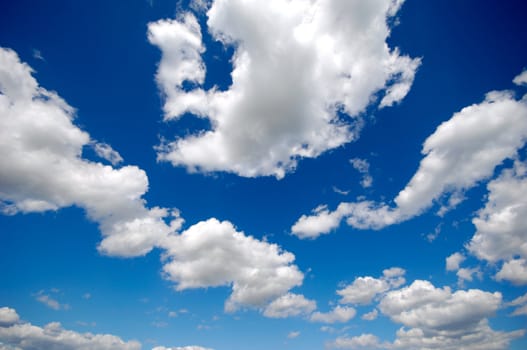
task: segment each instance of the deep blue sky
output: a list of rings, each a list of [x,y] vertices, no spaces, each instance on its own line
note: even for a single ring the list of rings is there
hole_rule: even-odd
[[[455,272],[445,271],[445,257],[462,250],[476,232],[471,220],[485,204],[488,181],[513,164],[510,160],[498,164],[493,177],[483,179],[465,192],[466,199],[444,217],[437,216],[438,204],[410,220],[378,230],[359,230],[343,223],[330,233],[313,240],[302,240],[291,234],[292,224],[322,203],[333,211],[340,202],[365,199],[391,204],[420,166],[422,143],[444,122],[466,106],[481,102],[488,91],[513,89],[519,99],[527,90],[511,82],[527,65],[527,6],[522,0],[498,1],[429,1],[407,0],[391,24],[391,34],[387,40],[389,47],[400,47],[401,53],[422,60],[408,95],[398,104],[382,109],[369,105],[361,115],[365,123],[358,139],[313,158],[300,160],[296,168],[280,180],[270,176],[250,178],[227,172],[189,173],[185,167],[157,161],[155,146],[164,138],[182,137],[211,126],[209,122],[187,114],[178,121],[163,122],[163,94],[156,84],[155,76],[162,52],[147,40],[147,23],[175,17],[188,9],[186,2],[153,0],[121,1],[4,1],[0,6],[0,47],[13,49],[34,71],[33,76],[43,88],[54,91],[76,110],[75,124],[96,140],[108,144],[122,156],[125,165],[135,165],[145,171],[150,183],[144,198],[149,207],[178,208],[185,222],[182,230],[211,217],[232,222],[237,229],[260,240],[272,242],[295,255],[295,263],[304,274],[303,284],[291,291],[316,301],[319,311],[325,312],[337,305],[340,297],[335,293],[361,276],[381,277],[383,270],[397,266],[406,270],[406,286],[417,280],[428,280],[437,287],[450,286],[452,291],[474,289],[503,293],[503,304],[525,294],[527,287],[493,279],[497,269],[467,253],[466,267],[481,267],[481,278],[459,285]],[[309,315],[278,319],[265,317],[256,309],[241,310],[231,314],[224,312],[224,302],[231,293],[230,287],[212,287],[175,291],[174,284],[161,276],[163,249],[155,249],[144,257],[124,258],[105,256],[96,251],[102,235],[96,223],[87,219],[83,208],[72,206],[53,211],[0,216],[0,306],[14,308],[23,320],[42,327],[49,322],[60,322],[65,329],[83,332],[115,334],[125,340],[137,339],[146,350],[156,345],[174,346],[197,345],[218,350],[257,349],[321,349],[338,336],[354,337],[364,333],[376,334],[381,340],[391,342],[402,325],[381,314],[372,322],[360,318],[374,307],[355,305],[357,316],[344,323],[331,325],[335,333],[320,331],[322,324],[309,322]],[[207,68],[205,90],[216,84],[224,90],[230,87],[233,47],[224,47],[207,33],[205,13],[197,13],[207,53],[202,57]],[[509,317],[512,309],[503,307],[488,321],[495,331],[525,330],[526,316]],[[352,158],[367,159],[373,186],[361,188],[361,174],[349,163]],[[56,311],[36,299],[43,294],[70,307]],[[509,349],[527,348],[525,336],[512,341]],[[98,161],[91,149],[85,148],[83,158]],[[425,237],[437,228],[440,233],[431,243]],[[298,338],[286,338],[291,331],[300,331]],[[524,146],[519,149],[520,159],[526,159]],[[168,317],[169,311],[177,311],[178,317]],[[346,196],[334,190],[349,191]]]

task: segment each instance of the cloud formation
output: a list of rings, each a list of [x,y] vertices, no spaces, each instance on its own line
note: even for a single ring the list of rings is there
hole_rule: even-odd
[[[192,226],[180,234],[168,237],[164,245],[166,249],[165,257],[166,261],[163,270],[167,279],[176,282],[176,290],[220,286],[232,286],[232,293],[225,305],[225,310],[231,312],[245,306],[262,307],[271,301],[282,296],[287,299],[286,293],[292,288],[302,284],[303,276],[296,265],[292,264],[295,258],[293,254],[283,251],[277,245],[261,241],[236,230],[230,222],[225,221],[221,222],[216,219],[208,219]]]
[[[289,293],[280,297],[273,301],[265,308],[264,313],[265,317],[278,318],[284,318],[301,315],[305,315],[313,312],[316,308],[316,301],[306,299],[303,295]]]
[[[491,263],[504,262],[500,270],[496,275],[497,280],[506,280],[519,285],[527,285],[527,219],[527,199],[525,195],[527,191],[527,164],[517,160],[512,168],[503,170],[499,177],[488,183],[487,188],[489,192],[485,206],[479,211],[477,216],[472,221],[476,228],[476,232],[467,246],[468,250],[479,259],[487,261]]]
[[[310,321],[314,322],[318,322],[331,324],[336,323],[343,323],[347,322],[353,318],[354,318],[356,314],[356,310],[351,307],[347,307],[337,306],[329,312],[325,313],[319,312],[314,312],[310,317]]]
[[[157,83],[165,98],[164,108],[165,120],[177,119],[187,112],[210,121],[212,129],[164,143],[158,147],[158,160],[171,162],[175,166],[184,166],[191,171],[225,171],[248,177],[272,175],[280,179],[296,166],[298,159],[305,157],[312,158],[357,138],[362,124],[360,114],[380,97],[378,107],[383,108],[401,101],[409,91],[421,60],[400,54],[399,48],[390,48],[385,41],[391,33],[388,23],[397,13],[403,1],[397,0],[381,0],[362,2],[338,0],[292,1],[281,0],[265,1],[218,0],[212,2],[207,13],[207,30],[226,47],[233,47],[231,84],[225,92],[215,88],[203,89],[207,69],[201,56],[206,49],[201,33],[202,29],[193,13],[184,13],[174,20],[162,20],[148,24],[148,40],[162,51],[162,56],[156,76]]]
[[[104,254],[122,256],[135,256],[147,254],[171,229],[162,219],[171,213],[165,209],[147,208],[142,197],[148,189],[148,180],[144,171],[135,166],[125,166],[116,168],[83,158],[83,148],[94,144],[96,152],[113,163],[120,163],[120,156],[107,145],[94,142],[87,133],[74,124],[75,110],[55,93],[42,88],[32,76],[32,69],[20,60],[14,51],[0,47],[0,163],[10,165],[0,167],[0,210],[5,214],[42,212],[75,205],[85,209],[89,218],[99,223],[104,238],[98,248]]]
[[[463,192],[493,175],[494,169],[505,160],[515,157],[518,150],[524,145],[527,138],[527,104],[525,99],[516,100],[511,91],[494,91],[487,94],[483,102],[466,107],[453,115],[451,119],[443,123],[425,141],[422,152],[424,156],[417,171],[407,185],[394,199],[394,206],[370,201],[351,203],[341,203],[335,211],[331,212],[325,206],[317,208],[311,215],[304,215],[292,226],[292,233],[301,238],[315,238],[322,234],[326,234],[337,227],[342,219],[346,218],[347,224],[359,229],[379,229],[411,218],[420,214],[440,198],[447,197],[446,202],[439,211],[441,215],[458,204],[463,198]]]
[[[397,337],[393,345],[397,348],[412,350],[417,349],[490,349],[506,349],[511,340],[523,336],[525,331],[521,330],[506,332],[492,330],[488,324],[488,320],[502,305],[502,296],[500,292],[490,293],[476,289],[452,291],[449,287],[437,288],[428,281],[416,280],[411,285],[398,290],[388,292],[379,303],[379,309],[394,322],[404,325],[397,333]]]

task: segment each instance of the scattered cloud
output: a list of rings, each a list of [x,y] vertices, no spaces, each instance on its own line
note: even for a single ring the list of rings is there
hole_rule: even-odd
[[[303,276],[296,265],[292,264],[295,258],[293,254],[281,250],[278,245],[260,241],[239,231],[229,222],[225,221],[221,222],[216,219],[208,219],[192,226],[179,235],[174,235],[167,238],[164,244],[166,251],[164,255],[165,264],[163,268],[164,274],[167,279],[176,282],[176,290],[183,290],[193,288],[202,288],[218,286],[232,286],[232,293],[225,305],[225,310],[231,312],[245,306],[258,307],[263,307],[271,301],[284,295],[292,288],[302,284]]]
[[[356,314],[356,310],[352,307],[348,307],[336,306],[334,309],[327,313],[315,312],[310,316],[310,321],[314,322],[318,322],[331,324],[336,323],[343,323],[347,322],[353,318],[354,318]]]
[[[372,310],[372,311],[365,314],[361,317],[363,320],[372,321],[376,319],[378,317],[378,313],[377,309]]]
[[[213,350],[213,349],[201,347],[202,346],[193,346],[175,347],[169,347],[157,346],[159,347],[155,347],[151,350]]]
[[[524,335],[525,331],[521,330],[508,332],[494,331],[488,326],[488,317],[492,317],[502,305],[502,296],[500,292],[490,293],[476,289],[452,291],[449,287],[437,288],[427,281],[417,280],[410,285],[399,290],[389,291],[379,303],[379,309],[393,321],[404,326],[397,333],[397,337],[393,347],[412,350],[417,349],[505,349],[512,340]]]
[[[500,271],[496,275],[496,280],[506,280],[518,285],[527,284],[527,222],[525,218],[527,214],[527,199],[525,195],[527,191],[527,164],[516,159],[512,168],[503,170],[498,177],[487,184],[488,194],[486,204],[472,221],[477,231],[467,245],[468,250],[479,259],[494,263],[504,261]]]
[[[71,305],[67,304],[62,304],[51,296],[51,295],[42,290],[35,294],[35,299],[39,302],[54,310],[69,310]],[[52,290],[50,291],[56,294],[59,291],[54,291]]]
[[[113,150],[113,148],[109,145],[105,143],[94,142],[93,144],[94,150],[99,157],[108,161],[113,165],[115,166],[124,161],[123,160],[123,159],[117,151]]]
[[[525,85],[527,85],[527,70],[523,70],[522,72],[513,79],[513,83],[520,86]]]
[[[82,157],[83,148],[92,142],[89,135],[74,124],[75,111],[55,93],[42,88],[32,76],[32,69],[20,60],[14,51],[0,47],[0,163],[11,165],[0,169],[0,210],[5,214],[42,212],[75,205],[85,209],[89,218],[99,223],[104,238],[97,248],[104,254],[122,256],[135,256],[147,254],[172,228],[162,220],[171,214],[169,210],[159,208],[147,209],[141,196],[148,190],[148,180],[144,171],[134,166],[115,168],[87,160]],[[118,157],[111,152],[111,148],[99,146],[109,153],[114,160]]]
[[[369,163],[366,159],[354,158],[350,160],[350,162],[355,169],[362,175],[362,179],[360,183],[363,188],[368,188],[372,186],[373,180],[369,172],[370,163],[369,165]]]
[[[343,349],[358,350],[379,349],[383,349],[389,347],[389,345],[381,343],[378,337],[372,334],[360,334],[362,335],[352,337],[344,336],[336,338],[333,342],[328,343],[327,348]]]
[[[301,332],[299,331],[292,331],[288,333],[287,338],[290,339],[294,339],[300,336]]]
[[[162,144],[158,147],[158,160],[171,162],[175,166],[184,166],[190,171],[225,171],[248,177],[272,175],[280,179],[295,167],[301,157],[313,158],[328,150],[336,148],[357,138],[363,123],[361,113],[381,95],[380,108],[390,106],[402,100],[409,91],[421,60],[400,54],[399,48],[390,48],[386,41],[390,34],[389,19],[395,16],[403,1],[390,0],[370,1],[365,3],[318,0],[305,2],[280,0],[269,2],[213,1],[207,13],[207,29],[201,27],[192,13],[184,13],[174,20],[161,20],[148,25],[148,40],[162,51],[162,56],[156,76],[157,83],[165,98],[164,108],[165,120],[174,120],[188,112],[211,121],[211,129]],[[224,92],[215,87],[208,90],[203,89],[207,68],[201,56],[206,49],[202,39],[202,30],[206,30],[225,46],[234,48],[232,76],[232,84]]]
[[[352,203],[341,203],[333,213],[324,206],[324,210],[315,211],[309,216],[303,215],[292,228],[293,233],[301,238],[313,238],[326,233],[338,226],[340,220],[346,218],[349,225],[359,229],[379,229],[411,218],[420,214],[440,198],[446,198],[447,204],[441,214],[458,204],[463,197],[463,192],[493,175],[494,169],[506,159],[514,158],[527,139],[527,104],[525,100],[515,100],[511,91],[492,91],[487,94],[483,102],[466,107],[453,115],[451,119],[441,124],[431,136],[425,141],[422,152],[424,156],[417,171],[407,185],[394,199],[395,208],[387,204],[368,201]]]
[[[316,302],[311,300],[306,299],[303,295],[288,293],[278,298],[269,304],[265,309],[263,314],[267,317],[276,318],[284,318],[308,314],[312,312],[316,309]]]
[[[460,266],[460,265],[466,258],[462,253],[456,252],[446,258],[446,270],[449,271],[455,271],[459,270]]]
[[[12,350],[21,349],[28,350],[51,349],[71,350],[86,349],[115,350],[141,350],[141,344],[136,341],[124,341],[115,335],[105,334],[79,333],[63,329],[60,323],[54,322],[48,324],[42,328],[29,323],[21,322],[18,315],[14,309],[4,307],[0,309],[0,320],[8,322],[0,322],[0,344],[6,347],[1,349]]]
[[[340,303],[347,304],[354,304],[363,305],[370,304],[374,298],[391,289],[396,288],[405,283],[404,275],[406,270],[395,267],[383,271],[383,276],[379,278],[375,278],[370,276],[358,277],[350,284],[342,289],[337,291],[337,294],[341,296]]]

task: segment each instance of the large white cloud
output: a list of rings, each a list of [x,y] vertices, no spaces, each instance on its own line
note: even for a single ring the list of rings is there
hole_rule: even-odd
[[[504,169],[500,176],[486,185],[489,191],[485,207],[480,210],[477,217],[472,219],[477,231],[467,246],[470,252],[480,259],[495,263],[499,261],[504,261],[503,266],[496,276],[498,280],[508,280],[516,284],[527,284],[527,170],[527,165],[520,161],[516,161],[511,169]]]
[[[519,149],[524,145],[527,138],[527,103],[526,99],[516,100],[510,91],[494,91],[487,94],[483,102],[466,107],[453,115],[451,119],[441,124],[431,136],[425,141],[422,152],[424,156],[417,171],[407,185],[394,199],[395,206],[367,201],[352,203],[341,203],[335,212],[327,210],[315,210],[312,215],[303,215],[292,228],[292,233],[301,238],[314,238],[321,234],[329,233],[333,229],[337,227],[341,219],[347,218],[347,223],[355,228],[364,229],[370,228],[377,229],[403,221],[420,214],[445,194],[449,197],[446,204],[440,210],[441,214],[458,204],[463,198],[462,193],[479,182],[492,176],[495,168],[506,159],[514,157]]]
[[[108,255],[131,256],[144,255],[153,248],[171,229],[162,219],[170,214],[166,209],[148,209],[141,197],[148,189],[148,180],[144,171],[135,166],[126,166],[118,168],[85,159],[82,155],[84,147],[95,147],[95,151],[115,164],[121,161],[121,157],[106,144],[99,144],[90,139],[89,135],[74,124],[75,111],[55,93],[38,86],[30,67],[20,61],[16,52],[0,47],[0,208],[4,214],[39,212],[75,205],[85,209],[89,217],[99,223],[104,237],[99,246],[100,251]]]
[[[286,0],[257,1],[217,0],[212,2],[207,14],[207,30],[224,45],[234,47],[232,83],[225,92],[214,88],[207,90],[202,88],[207,70],[201,56],[205,49],[200,26],[193,14],[185,13],[175,20],[162,20],[148,24],[148,39],[161,50],[163,54],[155,77],[166,99],[164,106],[165,120],[176,119],[188,112],[211,121],[211,130],[162,144],[158,149],[158,158],[193,171],[226,171],[249,177],[272,175],[281,178],[294,167],[300,157],[315,157],[327,150],[335,148],[356,138],[362,124],[360,113],[381,95],[380,108],[399,102],[408,93],[420,60],[401,55],[398,49],[389,48],[386,41],[391,31],[387,23],[397,12],[403,1],[397,0],[374,0],[365,2],[341,0],[290,1]]]
[[[225,305],[226,311],[234,311],[242,306],[263,307],[269,302],[286,294],[291,288],[301,285],[303,280],[303,274],[299,271],[297,266],[292,264],[295,258],[293,254],[281,250],[277,245],[261,241],[236,230],[230,222],[210,219],[194,225],[178,235],[168,237],[164,245],[167,250],[165,254],[166,263],[163,268],[166,278],[177,283],[176,290],[217,286],[232,286],[232,293]]]
[[[411,285],[398,290],[390,291],[384,296],[379,305],[381,312],[391,318],[395,322],[404,325],[397,333],[397,338],[393,345],[398,348],[411,349],[506,349],[511,340],[524,335],[525,331],[521,330],[509,332],[493,331],[488,324],[488,320],[502,305],[502,296],[500,292],[490,293],[476,289],[452,291],[449,287],[437,288],[428,281],[416,280]]]

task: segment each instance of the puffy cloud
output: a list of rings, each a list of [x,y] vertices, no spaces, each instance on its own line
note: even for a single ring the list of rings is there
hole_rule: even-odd
[[[503,170],[499,177],[488,183],[487,188],[489,192],[485,206],[472,221],[476,228],[476,232],[467,246],[468,250],[478,258],[493,263],[504,261],[500,271],[496,275],[497,280],[507,280],[517,284],[527,284],[527,200],[525,195],[527,191],[527,165],[523,162],[517,160],[512,168]]]
[[[156,76],[159,87],[165,96],[164,111],[166,120],[176,119],[188,112],[210,121],[211,129],[159,145],[157,159],[171,162],[174,166],[184,166],[191,171],[228,171],[247,177],[270,175],[280,178],[295,167],[300,157],[316,157],[323,152],[356,139],[363,123],[360,114],[380,95],[384,95],[378,107],[390,106],[403,99],[411,87],[420,60],[401,55],[397,48],[391,49],[385,41],[391,33],[387,21],[394,16],[403,2],[399,0],[381,0],[362,2],[337,0],[295,1],[280,0],[264,1],[218,0],[212,2],[207,13],[207,30],[224,45],[234,47],[232,78],[232,85],[222,92],[216,87],[206,90],[202,87],[205,80],[206,68],[201,56],[205,49],[198,20],[190,13],[181,14],[177,20],[161,20],[149,24],[148,37],[151,43],[160,48],[162,55]]]
[[[289,293],[280,297],[273,301],[265,308],[264,313],[265,317],[278,318],[284,318],[301,315],[309,314],[316,309],[316,302],[311,300],[306,299],[303,295]]]
[[[108,161],[113,165],[117,165],[122,162],[123,162],[123,159],[117,151],[113,150],[113,148],[109,145],[105,143],[95,143],[94,145],[94,149],[97,155],[102,158]]]
[[[347,322],[351,319],[356,316],[356,310],[351,307],[345,307],[337,306],[329,312],[325,313],[317,312],[313,313],[310,317],[310,320],[313,322],[330,323],[328,324],[339,323],[343,323]]]
[[[517,285],[523,285],[527,284],[527,259],[511,259],[513,260],[506,261],[496,275],[496,278],[498,281],[505,280],[509,281]]]
[[[527,104],[525,100],[517,101],[509,91],[494,91],[487,94],[483,102],[466,107],[453,115],[451,119],[441,124],[432,135],[428,137],[423,146],[422,152],[424,156],[417,171],[407,185],[394,199],[395,207],[391,207],[387,204],[368,201],[353,203],[341,203],[335,212],[331,212],[326,209],[322,212],[316,212],[311,216],[302,216],[293,227],[297,226],[296,234],[301,237],[307,234],[311,239],[339,225],[337,219],[347,218],[347,224],[360,229],[379,229],[406,220],[419,214],[432,205],[434,201],[446,195],[448,204],[440,212],[450,209],[463,199],[462,193],[479,182],[492,176],[495,168],[505,160],[516,156],[517,150],[523,146],[527,138]],[[334,218],[329,225],[317,227],[317,223],[324,217]]]
[[[492,330],[488,325],[488,317],[492,316],[501,307],[502,297],[500,292],[490,293],[476,289],[452,291],[448,287],[437,288],[427,281],[417,280],[410,285],[399,290],[390,291],[384,296],[379,305],[381,312],[409,329],[401,328],[397,333],[397,338],[393,344],[396,348],[413,349],[505,349],[511,340],[523,335],[524,331],[501,332]]]
[[[369,173],[369,166],[370,166],[367,160],[358,158],[354,158],[350,160],[350,161],[353,167],[362,175],[362,179],[360,183],[363,188],[367,188],[372,186],[373,179]]]
[[[378,313],[377,309],[374,309],[374,310],[365,314],[361,317],[363,320],[372,321],[376,319],[378,317]]]
[[[383,293],[393,288],[396,288],[405,283],[404,275],[406,270],[395,267],[394,268],[383,270],[383,277],[379,278],[375,278],[370,276],[358,277],[349,285],[342,289],[337,291],[337,294],[341,296],[340,303],[351,304],[370,304],[374,298]]]
[[[171,230],[162,219],[170,213],[163,209],[148,209],[142,196],[148,189],[148,180],[144,171],[134,166],[125,166],[118,169],[82,158],[83,148],[94,144],[89,135],[74,124],[75,111],[55,93],[42,88],[32,76],[32,69],[20,60],[14,51],[0,47],[0,164],[10,164],[0,168],[0,210],[5,214],[10,214],[47,211],[75,205],[85,209],[89,218],[99,223],[104,238],[99,247],[100,252],[111,255],[128,256],[145,255]],[[121,157],[107,145],[94,143],[96,152],[115,163]]]
[[[17,310],[7,307],[1,307],[0,310],[0,327],[8,327],[13,325],[19,322],[19,316],[16,311]]]
[[[328,209],[325,205],[320,206],[313,210],[312,215],[308,216],[304,215],[291,227],[291,233],[301,239],[311,238],[312,240],[322,234],[327,234],[338,227],[341,221],[349,212],[349,207],[347,203],[341,203],[335,211],[331,212]]]
[[[16,350],[20,349],[29,350],[51,349],[64,350],[87,350],[91,349],[110,350],[141,350],[141,344],[136,341],[130,341],[126,342],[116,336],[107,334],[79,333],[63,329],[60,324],[56,322],[50,323],[42,328],[28,323],[19,322],[19,317],[14,309],[3,307],[0,311],[0,346],[7,350]]]
[[[523,70],[522,72],[513,79],[514,84],[519,85],[527,85],[527,70]]]
[[[261,241],[236,230],[230,222],[221,222],[215,219],[208,219],[192,226],[180,234],[168,237],[163,246],[167,249],[165,255],[166,263],[163,268],[166,278],[177,283],[176,290],[195,288],[232,285],[232,293],[225,305],[226,311],[234,311],[241,306],[261,307],[270,301],[284,295],[292,288],[301,284],[303,280],[303,275],[293,263],[295,257],[291,253],[283,251],[276,245]]]
[[[301,332],[299,331],[292,331],[288,333],[287,338],[290,339],[294,339],[300,336]]]
[[[155,347],[151,350],[212,350],[212,349],[199,346],[193,346],[175,347],[171,347],[157,346],[159,347]]]
[[[466,258],[462,253],[456,252],[446,258],[446,270],[449,271],[455,271],[459,270],[460,266],[460,265]]]
[[[360,336],[350,337],[345,336],[336,338],[334,341],[328,344],[329,348],[357,350],[378,349],[388,348],[390,344],[382,343],[381,342],[378,337],[372,334],[361,334]]]

